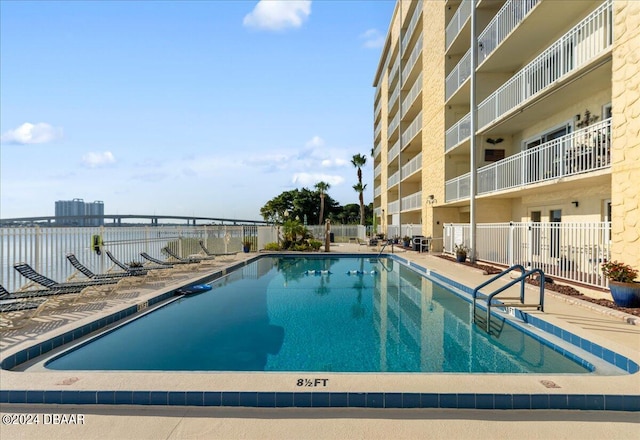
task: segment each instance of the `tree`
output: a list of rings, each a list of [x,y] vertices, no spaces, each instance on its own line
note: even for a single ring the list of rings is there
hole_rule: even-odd
[[[366,188],[366,183],[364,186],[362,183],[362,172],[361,168],[366,164],[367,159],[365,155],[359,154],[355,154],[352,158],[351,162],[357,169],[358,184],[353,186],[354,190],[359,193],[360,215],[360,224],[363,225],[365,224],[364,204],[363,193]]]
[[[324,203],[325,195],[326,191],[330,188],[330,184],[325,182],[320,182],[316,183],[315,187],[320,194],[320,204],[319,225],[322,225],[324,213]]]

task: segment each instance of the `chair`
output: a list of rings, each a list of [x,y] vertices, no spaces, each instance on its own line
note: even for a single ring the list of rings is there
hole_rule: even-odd
[[[33,301],[28,301],[16,299],[11,299],[7,300],[0,300],[0,313],[4,313],[18,311],[33,309],[36,309],[45,302],[48,300],[46,299],[41,299]]]
[[[0,327],[0,330],[12,330],[21,328],[34,318],[41,314],[44,309],[49,305],[49,299],[35,302],[33,301],[26,302],[20,301],[0,305],[0,312],[2,312],[2,321],[4,321]],[[19,316],[10,316],[16,312],[21,313]],[[23,313],[28,311],[33,309],[33,312],[29,314]],[[4,323],[5,321],[8,325]]]
[[[119,278],[140,275],[140,273],[135,273],[131,271],[127,270],[126,272],[116,272],[110,273],[96,274],[87,267],[82,264],[73,253],[69,253],[66,257],[76,270],[84,275],[89,279],[98,279]],[[69,280],[73,278],[75,274],[69,278]]]
[[[182,258],[168,246],[167,246],[162,249],[162,251],[167,253],[170,257],[177,261],[182,263],[205,264],[217,264],[214,256],[207,256],[197,257],[191,256],[187,258]]]
[[[198,262],[194,261],[174,261],[172,262],[159,260],[151,256],[145,252],[139,254],[145,259],[157,265],[159,265],[166,269],[169,268],[173,268],[176,270],[184,269],[187,270],[196,270],[199,266]]]
[[[170,276],[171,266],[159,265],[153,266],[133,267],[125,264],[120,261],[109,251],[105,251],[109,259],[117,266],[124,270],[129,271],[137,276],[144,276],[146,281],[157,281],[171,277]]]
[[[30,299],[46,296],[53,296],[67,294],[79,293],[85,288],[82,286],[78,286],[54,288],[31,290],[22,290],[14,292],[10,292],[0,284],[0,300]]]
[[[229,257],[233,256],[234,257],[238,255],[238,252],[224,253],[213,253],[208,250],[203,241],[204,240],[199,240],[199,244],[205,254],[206,255],[212,257],[224,257],[229,256]]]

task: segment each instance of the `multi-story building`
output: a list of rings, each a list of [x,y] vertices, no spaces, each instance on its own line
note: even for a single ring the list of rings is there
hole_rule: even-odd
[[[613,258],[640,269],[640,2],[631,0],[406,0],[397,2],[374,81],[374,210],[378,223],[388,235],[423,235],[431,238],[431,248],[452,253],[455,243],[472,247],[472,258],[507,265],[516,263],[542,268],[549,274],[593,285],[605,286],[599,263]]]
[[[59,226],[100,226],[104,225],[104,203],[101,201],[96,201],[92,203],[85,203],[83,199],[76,198],[70,201],[55,201],[55,208],[56,224]],[[85,216],[98,216],[96,217],[85,218]]]

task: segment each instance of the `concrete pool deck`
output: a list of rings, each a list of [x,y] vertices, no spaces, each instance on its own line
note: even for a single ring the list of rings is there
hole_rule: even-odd
[[[639,413],[603,411],[522,411],[424,409],[324,408],[241,408],[152,407],[119,405],[36,405],[2,404],[2,413],[83,413],[94,425],[55,427],[76,438],[422,438],[429,432],[428,438],[487,438],[510,437],[530,438],[555,438],[561,432],[563,438],[600,438],[597,433],[607,434],[605,438],[637,438]],[[320,391],[328,393],[449,393],[470,394],[503,392],[517,394],[640,395],[639,373],[613,376],[529,375],[483,375],[480,381],[477,375],[443,374],[333,374],[321,374],[328,384]],[[138,373],[31,371],[4,371],[0,372],[0,390],[100,390],[167,391],[300,392],[296,381],[313,375],[292,373]],[[559,327],[611,349],[635,362],[640,364],[640,328],[630,316],[549,292],[545,300],[545,312],[532,312]],[[15,352],[113,311],[145,302],[149,298],[207,276],[213,271],[204,269],[172,280],[160,289],[153,287],[123,292],[98,308],[95,301],[39,317],[33,326],[1,333],[0,344],[3,359]],[[488,278],[475,269],[449,262],[429,254],[406,251],[396,255],[470,286],[476,286]],[[57,438],[44,426],[35,427],[0,426],[0,434],[9,433],[12,438],[37,438],[39,432],[43,438]],[[358,253],[376,251],[365,246],[342,244],[332,247],[332,252]],[[105,428],[113,425],[124,427],[109,431]],[[114,435],[102,437],[107,432]],[[588,292],[595,296],[602,293]]]

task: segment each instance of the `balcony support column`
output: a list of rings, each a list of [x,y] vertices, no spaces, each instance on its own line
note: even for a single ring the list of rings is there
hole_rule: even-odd
[[[469,258],[473,264],[476,260],[476,207],[477,179],[477,164],[476,160],[477,152],[477,110],[476,87],[476,73],[478,53],[477,48],[477,25],[476,0],[471,0],[471,33],[470,52],[471,56],[470,77],[470,243],[469,241],[470,253]]]

